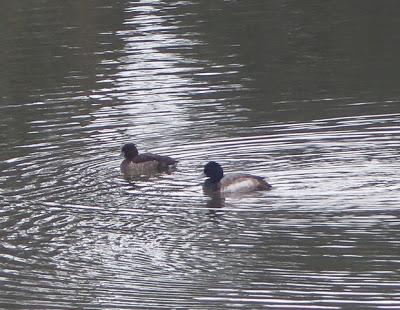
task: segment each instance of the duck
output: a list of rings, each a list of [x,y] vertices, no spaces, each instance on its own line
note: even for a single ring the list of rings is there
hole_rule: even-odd
[[[263,179],[265,178],[262,177],[244,173],[231,173],[224,175],[223,169],[220,164],[214,161],[209,161],[204,167],[203,175],[209,178],[203,182],[203,190],[207,193],[243,193],[255,191],[269,190],[273,187]]]
[[[136,145],[133,143],[127,143],[122,146],[121,151],[125,158],[120,165],[120,169],[125,178],[131,178],[135,176],[144,175],[151,175],[157,173],[166,172],[170,172],[175,169],[178,161],[168,156],[159,155],[150,153],[145,153],[139,154]]]

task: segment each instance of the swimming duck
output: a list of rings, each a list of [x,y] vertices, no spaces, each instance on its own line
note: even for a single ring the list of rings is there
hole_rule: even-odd
[[[232,173],[224,175],[222,167],[218,163],[211,161],[204,166],[204,175],[209,178],[204,182],[203,187],[204,191],[210,193],[214,192],[225,193],[239,193],[255,191],[262,190],[269,190],[272,186],[265,181],[263,177],[255,176],[250,174],[238,173]]]
[[[139,154],[135,144],[131,143],[128,143],[123,146],[121,150],[125,158],[122,162],[120,166],[121,172],[126,178],[130,178],[134,176],[143,175],[148,175],[160,172],[166,172],[170,171],[176,167],[177,161],[171,157],[148,153]]]

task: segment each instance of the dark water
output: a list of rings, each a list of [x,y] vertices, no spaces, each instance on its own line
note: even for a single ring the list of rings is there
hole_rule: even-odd
[[[58,1],[8,1],[0,4],[0,57],[2,72],[0,79],[0,305],[6,309],[260,309],[400,309],[400,230],[399,207],[400,92],[398,87],[400,58],[398,2],[392,1],[158,1],[97,1],[78,2]],[[274,188],[271,192],[215,199],[203,195],[199,175],[205,162],[216,159],[229,171],[244,171],[266,176]],[[177,172],[129,183],[119,176],[120,146],[131,140],[142,150],[175,156],[180,161]]]

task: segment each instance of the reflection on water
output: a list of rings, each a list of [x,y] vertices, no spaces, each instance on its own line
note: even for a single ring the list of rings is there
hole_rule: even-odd
[[[396,309],[400,307],[398,264],[400,222],[398,218],[400,118],[397,78],[382,69],[396,68],[398,47],[390,30],[387,41],[376,29],[397,29],[397,16],[373,1],[367,1],[357,13],[351,5],[292,2],[182,1],[168,3],[153,1],[110,3],[98,1],[90,6],[44,1],[33,6],[6,3],[8,15],[1,19],[4,72],[0,78],[0,204],[0,302],[4,308],[45,309],[107,308],[200,309],[208,308],[337,309]],[[243,171],[263,176],[273,185],[272,191],[222,197],[203,195],[199,174],[209,160],[219,161],[227,173]],[[120,146],[127,142],[135,142],[140,150],[176,157],[179,161],[176,172],[127,181],[120,175]],[[363,34],[373,20],[373,43],[362,37],[353,42],[343,33]],[[384,44],[390,41],[390,49],[368,48]],[[353,52],[364,51],[360,59]]]

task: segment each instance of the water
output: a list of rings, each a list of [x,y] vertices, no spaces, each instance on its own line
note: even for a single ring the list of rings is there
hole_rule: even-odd
[[[120,1],[111,5],[106,1],[92,1],[84,5],[42,0],[34,4],[12,3],[1,4],[2,74],[0,78],[0,204],[0,286],[1,308],[40,309],[161,309],[241,309],[398,309],[400,305],[399,252],[400,222],[398,212],[399,191],[400,107],[396,68],[399,61],[397,4],[363,0],[362,5],[295,1],[242,2],[236,1]],[[244,171],[267,177],[274,190],[218,199],[203,195],[199,175],[206,161],[218,160],[227,171]],[[128,183],[119,175],[120,147],[125,142],[135,142],[141,151],[151,151],[180,159],[177,172]]]

